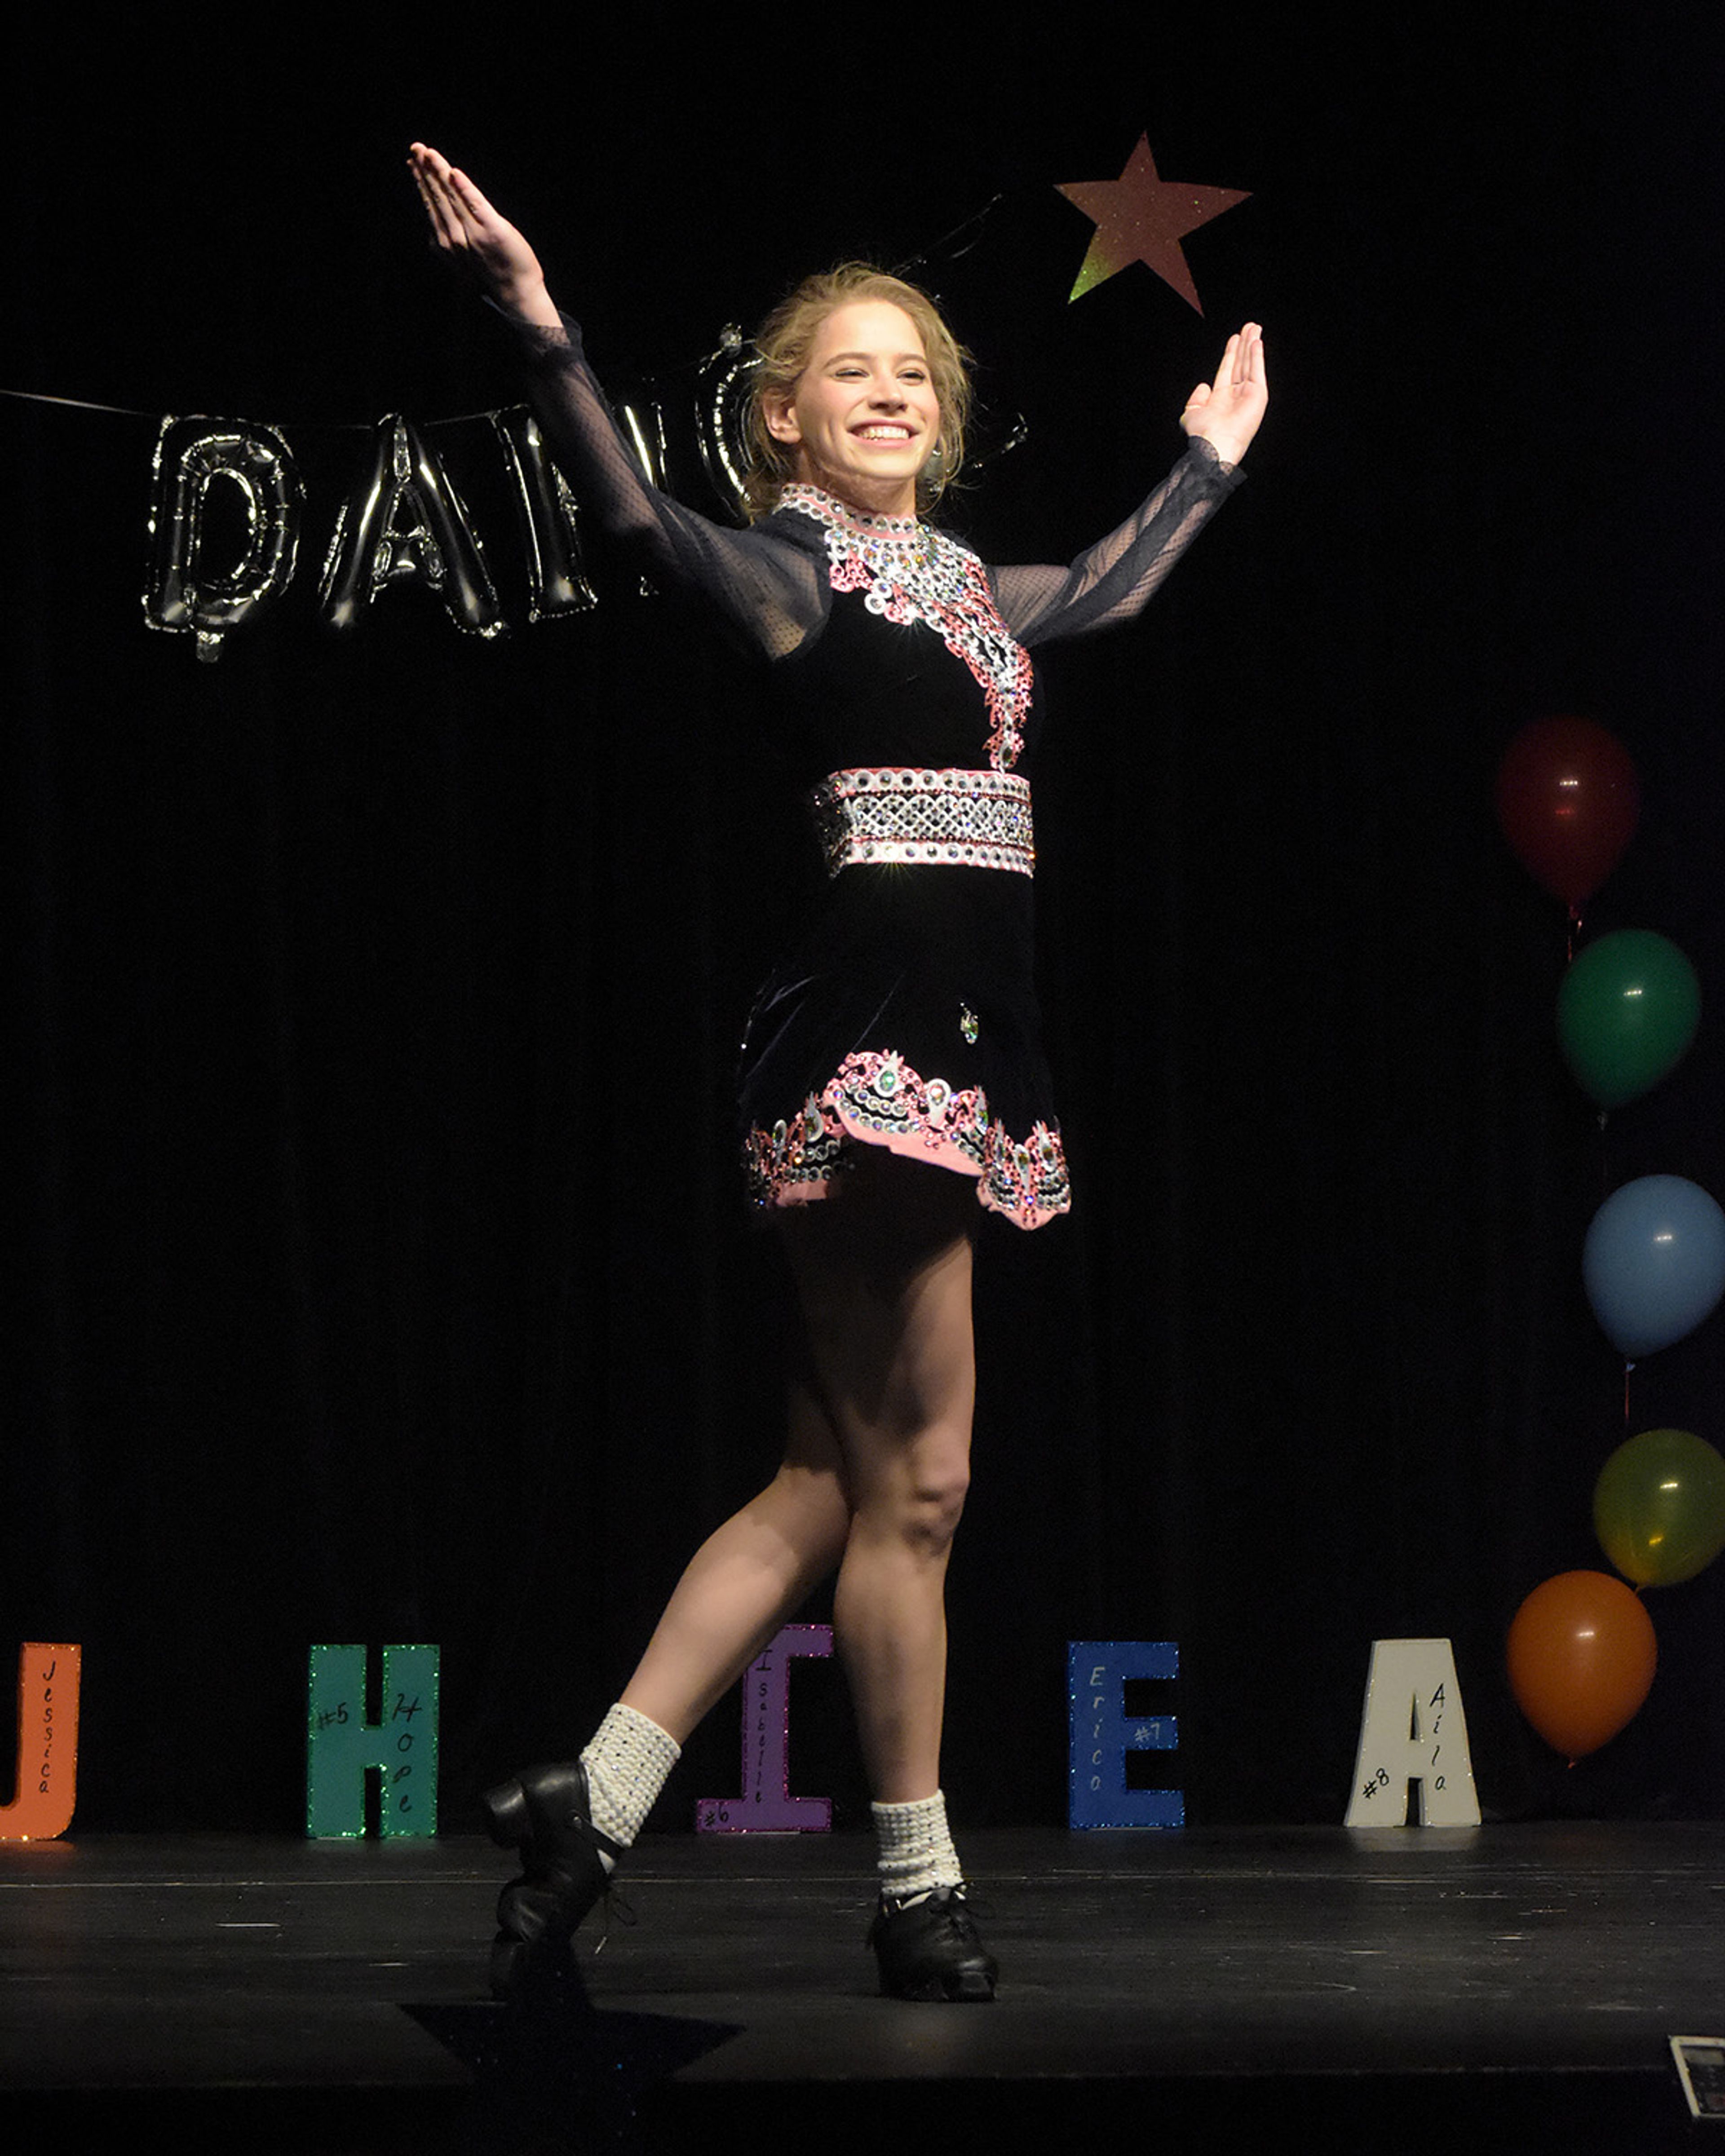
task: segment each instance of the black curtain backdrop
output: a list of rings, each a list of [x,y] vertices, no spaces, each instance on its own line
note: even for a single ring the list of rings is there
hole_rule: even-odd
[[[534,626],[489,412],[520,398],[500,341],[426,254],[401,158],[416,134],[446,147],[531,231],[614,392],[658,377],[675,419],[694,361],[809,267],[856,252],[924,266],[978,356],[991,461],[955,518],[996,559],[1064,557],[1120,517],[1178,453],[1174,413],[1246,314],[1267,323],[1276,400],[1243,489],[1137,628],[1048,659],[1055,722],[1037,784],[1046,998],[1079,1199],[1068,1223],[982,1237],[978,1480],[954,1568],[948,1789],[961,1822],[1064,1819],[1065,1640],[1174,1637],[1188,1815],[1202,1823],[1341,1818],[1372,1639],[1450,1637],[1488,1813],[1717,1815],[1725,1787],[1722,1568],[1648,1597],[1661,1654],[1652,1697],[1623,1737],[1571,1770],[1525,1727],[1501,1673],[1506,1625],[1539,1580],[1591,1565],[1593,1481],[1625,1429],[1623,1373],[1581,1290],[1580,1239],[1610,1188],[1663,1171],[1722,1194],[1718,86],[1715,10],[1502,9],[1488,38],[1394,14],[1194,23],[1183,8],[1014,13],[982,36],[944,23],[736,23],[603,63],[545,17],[494,13],[482,49],[362,49],[351,32],[270,52],[197,12],[102,46],[38,30],[10,92],[3,376],[3,400],[13,1248],[0,1638],[84,1644],[80,1826],[295,1829],[303,1817],[304,1663],[312,1641],[434,1640],[443,1650],[444,1821],[465,1829],[486,1779],[583,1741],[696,1540],[771,1469],[778,1424],[776,1251],[745,1218],[732,1154],[729,1065],[752,988],[808,888],[805,839],[751,727],[749,686],[702,625],[599,557],[593,613]],[[1519,726],[1561,711],[1601,720],[1640,767],[1641,829],[1585,923],[1656,928],[1689,953],[1708,1001],[1686,1063],[1602,1129],[1555,1050],[1566,925],[1497,833],[1491,781]],[[254,418],[283,429],[307,486],[299,575],[275,617],[234,634],[214,665],[143,620],[152,445],[166,413]],[[391,589],[344,641],[316,619],[316,574],[382,413],[425,426],[468,495],[513,627],[493,642],[464,636],[424,590]],[[1067,305],[1090,228],[1054,183],[1114,176],[1146,130],[1163,172],[1253,195],[1187,243],[1204,320],[1140,267]],[[1633,1373],[1628,1429],[1675,1424],[1725,1443],[1725,1317]],[[864,1811],[837,1666],[801,1664],[793,1684],[795,1786]],[[737,1786],[735,1707],[702,1730],[658,1818]]]

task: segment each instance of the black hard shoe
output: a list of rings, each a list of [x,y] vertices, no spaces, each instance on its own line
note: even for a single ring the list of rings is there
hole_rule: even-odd
[[[879,1962],[881,1995],[920,2002],[982,2002],[993,1999],[999,1965],[983,1946],[967,1905],[968,1888],[963,1883],[901,1902],[883,1897],[867,1936]]]
[[[609,1892],[609,1875],[600,1852],[619,1858],[624,1848],[592,1825],[586,1769],[579,1761],[534,1767],[483,1794],[480,1802],[491,1839],[500,1846],[516,1850],[525,1868],[500,1893],[497,1912],[499,1930],[490,1958],[490,1988],[499,1999],[515,1998],[535,1975],[552,1975],[567,1962],[569,1938],[601,1897]]]

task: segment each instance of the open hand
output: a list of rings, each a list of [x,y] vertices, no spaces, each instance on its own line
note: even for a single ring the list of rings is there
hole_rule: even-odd
[[[1257,430],[1267,406],[1267,379],[1260,325],[1250,321],[1229,339],[1214,382],[1196,386],[1180,418],[1186,434],[1207,439],[1224,463],[1238,464]]]
[[[434,243],[452,264],[473,278],[490,299],[506,311],[554,328],[559,318],[547,291],[542,270],[534,250],[517,228],[495,210],[479,188],[434,148],[417,141],[410,146],[408,165],[427,211]]]

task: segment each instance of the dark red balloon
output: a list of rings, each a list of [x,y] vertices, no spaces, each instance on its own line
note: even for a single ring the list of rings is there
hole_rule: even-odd
[[[1496,788],[1497,814],[1512,850],[1538,881],[1574,909],[1597,890],[1621,856],[1635,831],[1639,813],[1639,786],[1633,762],[1613,734],[1584,717],[1553,716],[1532,721],[1515,736],[1500,767]]]

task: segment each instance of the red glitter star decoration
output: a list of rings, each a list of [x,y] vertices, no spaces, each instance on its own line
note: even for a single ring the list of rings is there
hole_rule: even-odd
[[[1202,315],[1204,311],[1179,244],[1180,239],[1250,197],[1245,191],[1162,181],[1145,136],[1141,136],[1118,180],[1059,184],[1058,190],[1091,218],[1096,228],[1068,303],[1136,261],[1142,261]]]

